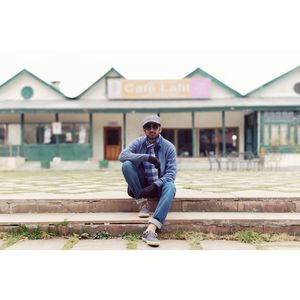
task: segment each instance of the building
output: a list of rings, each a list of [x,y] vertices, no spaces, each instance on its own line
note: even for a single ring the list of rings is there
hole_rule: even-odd
[[[28,160],[50,160],[57,156],[64,160],[116,160],[122,148],[129,142],[143,133],[140,123],[144,116],[151,113],[159,113],[163,122],[163,135],[174,143],[179,157],[205,157],[210,151],[223,157],[232,152],[249,152],[259,155],[261,151],[268,152],[281,152],[291,156],[299,152],[300,134],[300,66],[243,96],[206,72],[198,68],[181,80],[127,80],[113,68],[75,98],[66,97],[59,89],[59,82],[47,83],[27,70],[23,70],[0,86],[0,156],[20,156]]]

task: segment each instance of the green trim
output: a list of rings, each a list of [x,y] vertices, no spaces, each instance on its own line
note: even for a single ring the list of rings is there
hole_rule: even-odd
[[[47,87],[51,89],[58,94],[64,98],[67,99],[67,97],[59,90],[54,87],[50,84],[49,84],[38,77],[32,73],[25,69],[24,69],[18,73],[5,82],[0,86],[0,90],[8,84],[13,81],[18,77],[24,74],[26,74],[33,78],[33,79],[38,81]]]
[[[226,106],[201,108],[197,107],[181,108],[160,108],[159,111],[161,113],[170,113],[195,112],[209,112],[232,111],[243,111],[247,110],[260,111],[300,111],[300,104],[296,106],[275,106],[277,107],[263,106],[259,107],[255,106],[231,107]],[[14,109],[9,108],[7,109],[0,109],[0,114],[15,113],[70,113],[132,113],[133,109],[131,108],[127,108],[123,109],[119,108],[106,108],[84,109],[49,109],[32,109],[28,108]],[[136,113],[157,113],[157,108],[138,108],[133,110]]]
[[[214,83],[215,83],[220,86],[224,88],[231,93],[238,97],[244,97],[240,93],[228,86],[213,76],[206,72],[200,68],[197,68],[192,72],[185,76],[185,78],[189,78],[195,76],[193,75],[199,74],[205,77],[210,77]]]
[[[108,73],[115,72],[122,78],[124,78],[124,76],[122,75],[117,71],[113,68],[112,68],[108,71],[101,77],[85,90],[80,94],[77,97],[73,98],[78,100],[91,89],[97,84],[104,79],[110,74]]]
[[[21,121],[20,119],[21,123],[21,153],[20,153],[22,157],[24,154],[24,150],[23,152],[24,147],[25,131],[24,125],[25,121],[25,116],[23,112],[21,115]]]
[[[55,157],[61,157],[62,160],[67,161],[83,161],[88,160],[91,155],[91,144],[81,144],[83,145],[75,144],[61,144],[57,145],[53,144],[24,144],[24,157],[28,160],[34,161],[51,160]]]
[[[298,66],[289,71],[275,78],[268,82],[253,90],[243,96],[244,97],[248,97],[248,96],[253,94],[258,91],[263,89],[275,82],[282,79],[283,78],[296,70],[300,67],[300,66]]]

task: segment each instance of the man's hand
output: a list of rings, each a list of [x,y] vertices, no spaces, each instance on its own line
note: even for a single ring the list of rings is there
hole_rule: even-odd
[[[155,166],[155,168],[159,170],[160,168],[160,161],[155,157],[150,155],[148,159],[148,163],[149,162]]]
[[[142,197],[140,198],[147,198],[151,196],[152,194],[158,190],[158,186],[153,183],[151,185],[143,189],[140,196]]]

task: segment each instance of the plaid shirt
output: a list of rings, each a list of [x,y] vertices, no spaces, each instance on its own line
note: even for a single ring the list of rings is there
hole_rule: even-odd
[[[149,185],[150,185],[154,182],[159,179],[158,172],[158,171],[153,164],[146,161],[144,162],[145,174]],[[146,143],[147,149],[146,153],[150,155],[155,157],[155,150],[154,150],[157,143],[150,144],[147,139]]]

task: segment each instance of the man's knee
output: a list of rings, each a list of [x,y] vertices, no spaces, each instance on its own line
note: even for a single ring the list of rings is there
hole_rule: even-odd
[[[133,169],[134,165],[131,161],[126,161],[122,163],[122,170],[124,174],[124,171],[131,170]]]
[[[162,189],[163,192],[173,193],[175,196],[176,189],[175,184],[172,182],[165,182]]]

